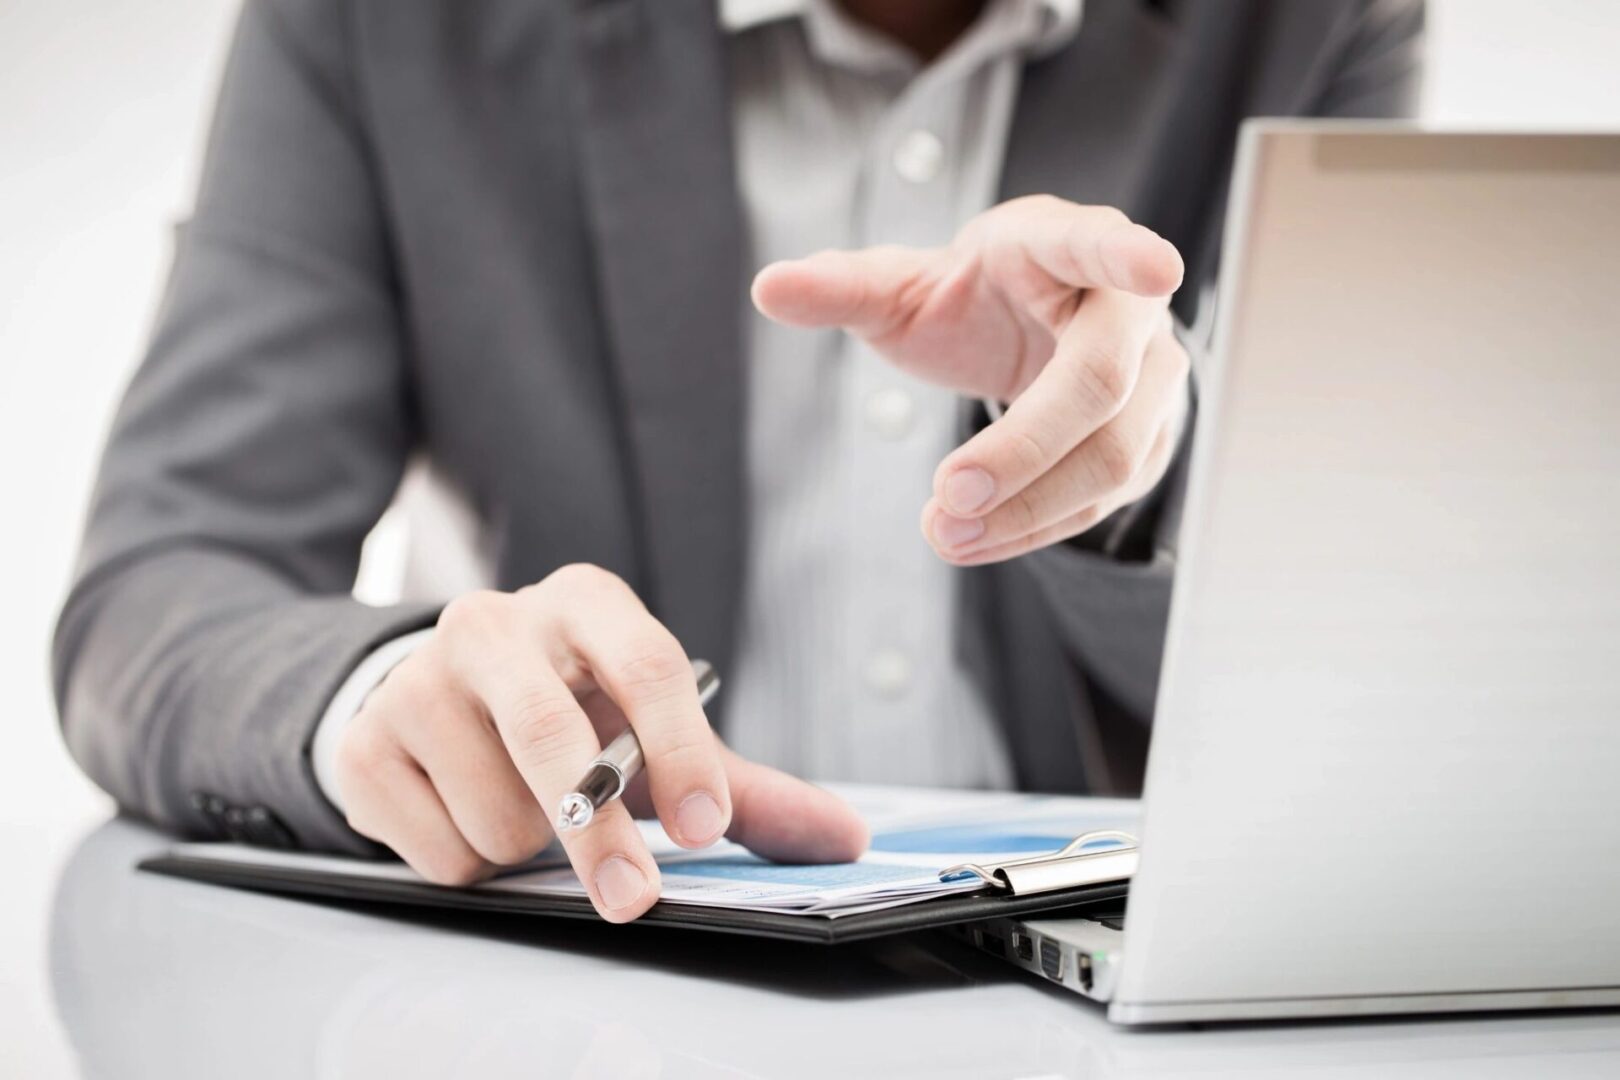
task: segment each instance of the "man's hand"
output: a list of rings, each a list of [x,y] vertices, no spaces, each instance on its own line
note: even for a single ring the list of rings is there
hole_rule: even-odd
[[[972,220],[946,249],[881,247],[852,252],[831,251],[770,265],[754,280],[753,299],[762,313],[787,325],[846,328],[903,370],[966,394],[1010,403],[1004,415],[945,458],[935,473],[933,493],[923,510],[922,530],[941,557],[962,566],[1004,560],[1074,536],[1149,492],[1169,465],[1187,410],[1189,357],[1173,336],[1166,303],[1183,278],[1182,259],[1170,243],[1111,208],[1082,206],[1039,195],[1003,203]]]
[[[567,855],[603,918],[620,923],[639,916],[658,898],[660,874],[625,805],[649,804],[676,843],[698,849],[726,834],[768,858],[835,863],[856,858],[868,843],[865,825],[843,802],[821,789],[741,758],[722,745],[706,722],[688,659],[671,633],[652,617],[624,581],[597,567],[571,565],[514,594],[488,592],[465,595],[447,606],[432,637],[377,686],[342,736],[336,763],[336,781],[353,829],[387,845],[432,882],[463,885],[531,858],[552,840],[551,816],[603,745],[630,724],[643,746],[647,768],[623,801],[605,805],[588,827],[563,834]]]

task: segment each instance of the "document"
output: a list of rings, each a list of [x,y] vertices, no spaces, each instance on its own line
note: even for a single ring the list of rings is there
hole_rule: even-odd
[[[767,861],[726,840],[698,852],[680,848],[669,839],[656,820],[638,822],[663,875],[661,899],[675,903],[831,918],[883,909],[981,888],[984,883],[968,873],[942,878],[942,871],[960,863],[1004,860],[1052,853],[1083,833],[1101,830],[1134,831],[1140,811],[1137,801],[855,785],[826,785],[845,798],[862,814],[874,834],[869,852],[853,863],[813,865],[780,864]],[[265,850],[230,844],[186,844],[175,852],[250,863],[404,881],[422,880],[405,865]],[[587,895],[559,847],[552,847],[527,864],[481,884],[475,889],[555,897]],[[1107,839],[1087,848],[1100,850],[1118,843]]]

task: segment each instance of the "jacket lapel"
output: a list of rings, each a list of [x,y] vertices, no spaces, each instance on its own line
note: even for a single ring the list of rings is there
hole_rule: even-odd
[[[608,0],[583,5],[578,14],[578,120],[584,205],[594,244],[603,319],[623,407],[627,451],[640,497],[644,598],[693,656],[707,657],[725,671],[731,661],[744,546],[742,300],[746,294],[740,205],[736,187],[724,47],[711,0]]]
[[[1207,181],[1228,174],[1234,144],[1230,135],[1242,118],[1247,86],[1255,77],[1251,48],[1240,43],[1262,41],[1266,8],[1248,0],[1230,0],[1220,5],[1189,5],[1173,19],[1143,0],[1087,0],[1079,33],[1065,49],[1026,67],[1003,172],[1002,198],[1044,192],[1082,203],[1116,206],[1177,244],[1188,264],[1188,284],[1176,298],[1175,309],[1190,325],[1201,282],[1214,271],[1224,189]]]
[[[1178,37],[1171,24],[1139,0],[1088,0],[1078,35],[1054,55],[1025,65],[1017,111],[1009,136],[1001,188],[1002,200],[1028,194],[1051,194],[1077,202],[1116,206],[1137,218],[1152,209],[1141,204],[1155,170],[1164,109],[1174,99],[1167,91],[1181,62]]]

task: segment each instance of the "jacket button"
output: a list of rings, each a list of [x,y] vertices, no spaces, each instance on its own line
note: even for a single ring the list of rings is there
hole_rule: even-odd
[[[190,793],[189,800],[191,807],[202,816],[215,835],[222,834],[233,841],[278,849],[292,849],[298,846],[295,836],[272,810],[262,805],[246,807],[231,805],[218,795],[202,791]]]
[[[237,806],[228,806],[225,810],[223,816],[223,826],[227,835],[231,840],[244,843],[253,842],[248,828],[246,811],[242,808]]]
[[[254,806],[246,811],[246,823],[253,842],[263,846],[281,849],[291,849],[297,846],[296,840],[291,832],[273,811],[263,806]]]
[[[193,791],[188,798],[192,808],[204,818],[208,826],[217,833],[222,824],[221,820],[227,808],[227,804],[219,796],[203,791]]]

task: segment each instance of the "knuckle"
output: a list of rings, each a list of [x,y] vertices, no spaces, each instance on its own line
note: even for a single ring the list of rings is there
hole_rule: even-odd
[[[1008,432],[1007,451],[1013,462],[1018,475],[1023,476],[1039,475],[1047,466],[1052,454],[1045,438],[1030,426],[1021,424]]]
[[[1027,212],[1041,214],[1048,214],[1061,209],[1067,204],[1059,197],[1046,193],[1026,195],[1003,204],[1018,212]]]
[[[381,842],[379,837],[372,828],[370,820],[365,813],[356,807],[350,806],[345,813],[345,823],[351,831],[374,841]],[[353,802],[352,796],[346,796],[347,801]]]
[[[546,578],[546,582],[557,586],[571,593],[598,596],[612,593],[628,591],[628,585],[616,574],[598,565],[587,563],[572,563],[559,568]]]
[[[544,690],[537,690],[522,695],[513,703],[510,713],[509,735],[512,755],[522,764],[538,764],[558,759],[584,747],[586,734],[591,730],[577,701],[569,694]]]
[[[1116,207],[1105,205],[1092,205],[1085,208],[1085,212],[1072,215],[1066,223],[1064,235],[1065,244],[1071,250],[1091,248],[1101,236],[1130,223],[1128,216]]]
[[[655,771],[666,777],[673,775],[689,775],[705,771],[714,763],[717,747],[714,739],[696,731],[682,731],[665,737],[658,747],[658,759],[654,767]]]
[[[355,793],[346,791],[344,796],[346,801],[345,822],[350,830],[374,842],[390,846],[390,823],[385,814],[381,812],[379,807],[372,805],[359,805]]]
[[[423,656],[412,655],[391,669],[365,699],[361,710],[378,714],[393,713],[391,706],[395,701],[409,702],[415,710],[428,701],[436,700],[442,692],[442,679]]]
[[[637,696],[662,698],[673,694],[682,688],[684,682],[691,679],[691,667],[679,648],[671,641],[655,638],[650,640],[633,643],[628,651],[629,659],[622,663],[616,675],[626,690]]]
[[[344,788],[352,787],[356,781],[366,782],[378,774],[392,758],[394,753],[391,739],[375,724],[357,717],[339,743],[333,760],[339,782]]]
[[[507,599],[503,594],[489,590],[481,590],[463,594],[450,601],[441,612],[437,628],[449,637],[480,636],[487,634],[501,616]]]
[[[1079,376],[1083,392],[1089,395],[1095,404],[1110,414],[1117,411],[1125,402],[1131,390],[1134,372],[1118,347],[1112,343],[1090,342],[1084,348],[1080,355]]]
[[[1111,488],[1118,488],[1126,484],[1134,477],[1141,459],[1135,443],[1112,428],[1104,428],[1094,436],[1091,457],[1097,480]]]
[[[529,818],[513,814],[504,814],[484,826],[473,846],[484,859],[493,864],[507,866],[516,865],[526,861],[543,848],[550,837]]]
[[[1074,536],[1091,528],[1100,522],[1106,514],[1101,506],[1092,506],[1074,515],[1068,526],[1068,536]]]
[[[1002,530],[1003,535],[1010,537],[1022,536],[1034,530],[1041,519],[1042,496],[1030,489],[1026,489],[1009,499],[998,512],[1003,515]]]
[[[1094,208],[1108,228],[1117,228],[1131,223],[1129,216],[1116,206],[1108,205],[1100,205]]]

